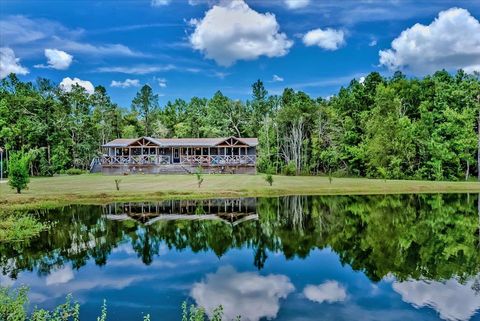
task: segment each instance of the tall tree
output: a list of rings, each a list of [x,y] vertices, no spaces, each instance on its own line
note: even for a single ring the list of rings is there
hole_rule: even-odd
[[[136,95],[132,102],[132,109],[138,112],[140,116],[143,120],[144,130],[144,136],[150,136],[152,132],[155,114],[158,109],[158,95],[153,93],[152,88],[146,84],[140,90]]]

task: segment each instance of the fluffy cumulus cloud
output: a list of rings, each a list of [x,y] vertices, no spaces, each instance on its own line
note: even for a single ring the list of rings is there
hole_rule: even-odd
[[[303,36],[303,43],[307,46],[317,46],[326,50],[331,50],[333,51],[338,49],[345,44],[345,33],[341,30],[337,30],[329,28],[324,29],[315,29],[308,32]]]
[[[401,295],[403,301],[412,304],[415,308],[429,307],[438,312],[441,319],[452,321],[465,321],[470,320],[473,315],[480,309],[480,297],[472,288],[474,281],[470,280],[464,284],[459,283],[456,279],[452,279],[445,282],[431,281],[417,281],[393,282],[393,289]]]
[[[29,73],[28,69],[20,65],[20,59],[16,57],[14,52],[11,48],[5,47],[0,47],[0,79],[3,79],[11,73],[19,74],[20,75],[24,75]]]
[[[430,25],[423,25],[418,23],[402,32],[392,43],[390,49],[379,51],[380,63],[392,70],[403,69],[421,73],[431,72],[442,68],[449,69],[457,69],[462,68],[468,72],[480,71],[480,22],[465,9],[457,8],[453,8],[440,12],[437,18]]]
[[[112,80],[111,84],[109,85],[112,87],[125,88],[132,87],[136,87],[140,86],[140,83],[138,79],[128,79],[128,78],[123,81],[118,81]]]
[[[66,77],[61,81],[60,86],[64,91],[69,92],[71,91],[73,86],[77,85],[84,88],[87,93],[92,94],[94,93],[94,88],[93,84],[89,81],[85,81],[78,78],[75,78],[71,79],[70,77]]]
[[[284,0],[285,5],[290,9],[297,9],[305,7],[310,3],[310,0]]]
[[[47,65],[35,65],[36,68],[50,68],[54,69],[63,70],[67,69],[71,64],[73,60],[73,56],[69,54],[64,51],[56,49],[45,49],[44,53],[47,59]]]
[[[243,320],[250,321],[257,321],[264,318],[271,319],[275,318],[279,310],[280,305],[279,300],[288,296],[294,289],[294,287],[289,278],[283,275],[271,275],[263,276],[256,272],[238,272],[232,267],[220,267],[216,273],[211,274],[207,274],[206,279],[199,283],[195,283],[191,290],[190,294],[195,300],[197,304],[205,308],[211,318],[213,309],[219,305],[223,307],[226,320],[233,320],[236,316],[241,315]]]
[[[215,60],[220,65],[225,66],[229,66],[239,60],[253,60],[261,56],[274,57],[278,57],[287,54],[293,43],[285,34],[280,32],[280,27],[274,14],[268,13],[260,13],[252,9],[242,0],[233,0],[228,2],[222,2],[208,10],[203,18],[199,20],[195,19],[190,20],[190,24],[195,28],[189,39],[191,45],[194,49],[202,52],[207,58]]]
[[[303,293],[307,299],[316,302],[321,303],[325,302],[329,303],[340,302],[344,301],[347,297],[347,292],[344,286],[336,281],[327,281],[319,285],[308,285],[304,288]]]
[[[170,4],[171,0],[151,0],[151,6],[156,7],[158,7],[168,5]]]

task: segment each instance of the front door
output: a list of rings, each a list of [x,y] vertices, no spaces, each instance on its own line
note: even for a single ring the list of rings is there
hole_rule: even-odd
[[[178,148],[174,148],[173,151],[173,163],[178,163],[176,164],[180,163],[179,149]]]

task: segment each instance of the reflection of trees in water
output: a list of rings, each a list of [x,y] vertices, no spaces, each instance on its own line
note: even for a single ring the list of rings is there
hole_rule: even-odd
[[[364,272],[371,280],[379,280],[391,272],[400,280],[410,278],[448,279],[454,275],[466,279],[480,272],[479,225],[480,213],[476,195],[449,195],[334,196],[310,197],[303,196],[256,199],[256,210],[260,219],[233,224],[220,220],[203,221],[195,220],[157,221],[150,225],[135,220],[117,221],[106,220],[101,207],[91,206],[75,206],[36,213],[41,217],[55,222],[54,227],[28,244],[0,245],[0,264],[4,273],[14,276],[21,270],[38,270],[41,275],[70,261],[75,268],[79,268],[92,258],[99,265],[105,264],[111,251],[122,242],[129,242],[133,249],[145,264],[150,264],[159,253],[162,244],[177,250],[189,249],[195,252],[212,251],[219,257],[232,249],[251,248],[255,267],[262,269],[270,252],[282,253],[287,259],[307,257],[313,249],[330,247],[338,254],[342,263]],[[201,201],[202,210],[209,209]],[[197,209],[193,208],[188,213],[195,213]]]

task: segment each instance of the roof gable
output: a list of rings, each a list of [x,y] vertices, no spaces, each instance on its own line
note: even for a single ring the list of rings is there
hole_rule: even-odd
[[[162,147],[236,147],[234,146],[243,147],[253,147],[258,145],[258,138],[239,138],[232,136],[224,138],[161,138],[143,137],[132,139],[116,139],[101,146],[104,147],[120,147],[124,148],[129,147],[143,146]]]

